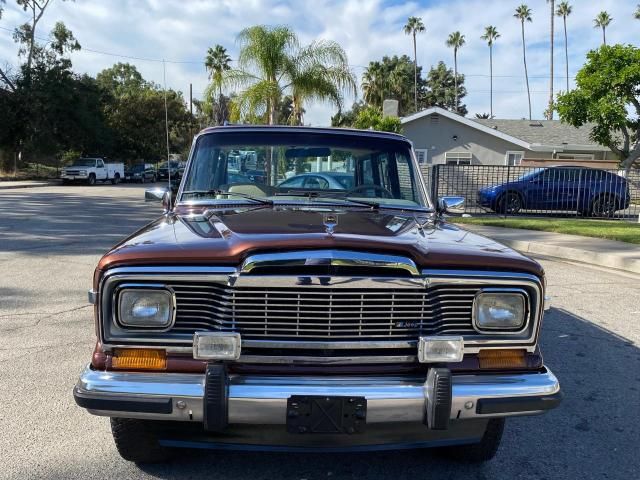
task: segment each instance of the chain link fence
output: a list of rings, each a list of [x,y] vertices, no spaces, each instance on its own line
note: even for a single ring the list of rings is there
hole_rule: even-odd
[[[474,215],[486,214],[544,216],[601,218],[638,221],[640,214],[640,170],[634,169],[627,173],[623,170],[605,170],[572,166],[548,168],[517,166],[461,165],[436,165],[423,168],[423,174],[433,199],[448,196],[463,196],[466,200],[466,213]]]

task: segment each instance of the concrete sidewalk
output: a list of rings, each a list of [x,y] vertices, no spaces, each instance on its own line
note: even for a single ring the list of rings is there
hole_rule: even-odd
[[[33,180],[15,181],[11,180],[9,181],[0,181],[0,190],[5,189],[19,189],[24,188],[43,187],[52,185],[56,183],[55,181],[51,180]]]
[[[538,254],[610,268],[636,273],[640,274],[640,245],[596,238],[539,231],[484,226],[467,224],[459,224],[458,226],[465,229],[488,237],[526,254]]]

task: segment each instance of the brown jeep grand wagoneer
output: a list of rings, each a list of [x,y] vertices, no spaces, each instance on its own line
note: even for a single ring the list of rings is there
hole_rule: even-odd
[[[485,461],[496,455],[507,416],[539,414],[558,405],[561,395],[558,380],[544,364],[537,343],[545,305],[545,276],[540,264],[494,242],[447,224],[444,215],[460,209],[463,198],[441,198],[435,203],[429,198],[409,141],[400,135],[367,131],[296,127],[225,126],[207,129],[196,137],[179,190],[147,191],[147,197],[163,199],[165,214],[113,248],[99,261],[89,298],[95,305],[97,343],[91,362],[84,370],[74,391],[76,403],[93,414],[109,416],[117,449],[125,459],[140,462],[164,461],[176,447],[312,450],[378,449],[437,446],[449,455],[470,461]]]

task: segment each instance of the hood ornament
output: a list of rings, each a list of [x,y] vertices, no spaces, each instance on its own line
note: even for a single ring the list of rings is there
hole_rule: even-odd
[[[334,234],[335,227],[337,226],[338,222],[338,220],[337,215],[333,214],[324,214],[323,217],[323,225],[324,223],[326,233],[331,236]]]

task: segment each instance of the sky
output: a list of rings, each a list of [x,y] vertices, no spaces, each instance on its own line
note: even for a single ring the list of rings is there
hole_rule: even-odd
[[[453,51],[445,46],[446,37],[456,29],[465,35],[466,43],[459,52],[459,72],[464,74],[468,95],[464,100],[471,116],[489,111],[489,54],[487,44],[480,38],[486,25],[495,25],[501,35],[494,47],[494,115],[498,118],[524,118],[528,113],[522,54],[520,22],[512,16],[520,2],[507,0],[430,0],[407,2],[372,0],[80,0],[73,1],[54,0],[38,26],[37,36],[46,37],[56,21],[62,21],[71,29],[84,49],[71,55],[75,71],[93,75],[117,62],[133,63],[147,80],[163,85],[163,69],[162,58],[166,60],[166,85],[182,92],[188,100],[190,82],[193,86],[193,98],[201,98],[208,81],[203,63],[207,48],[219,44],[225,46],[233,59],[237,59],[236,35],[245,27],[260,24],[289,26],[297,32],[303,44],[320,39],[337,41],[345,50],[354,73],[360,82],[365,65],[386,55],[413,55],[412,39],[401,30],[409,16],[421,16],[427,30],[417,38],[417,59],[424,72],[441,60],[453,68]],[[585,60],[586,53],[602,44],[601,30],[593,28],[593,19],[601,9],[608,11],[614,19],[607,30],[607,43],[640,43],[640,21],[632,18],[638,0],[572,0],[573,11],[568,20],[569,54],[569,75],[571,81]],[[533,12],[533,22],[525,25],[533,117],[541,119],[548,102],[549,82],[549,8],[547,0],[527,0]],[[18,65],[17,46],[13,41],[11,31],[29,18],[12,0],[6,0],[5,10],[0,22],[0,66]],[[556,17],[554,88],[556,92],[566,89],[563,28],[561,18]],[[328,125],[335,108],[330,105],[317,103],[306,106],[305,124]],[[349,107],[355,98],[345,98],[345,104]]]

